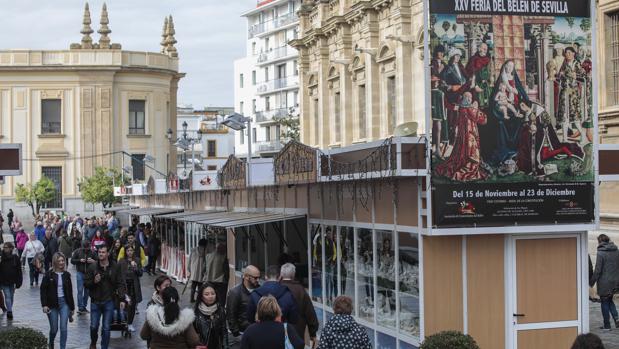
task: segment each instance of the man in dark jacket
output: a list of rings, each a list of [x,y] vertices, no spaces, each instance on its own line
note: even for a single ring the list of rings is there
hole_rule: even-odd
[[[5,242],[0,257],[0,288],[4,294],[4,298],[7,311],[7,320],[13,320],[13,314],[12,309],[15,289],[20,288],[23,280],[21,264],[19,256],[13,253],[14,245],[10,242]]]
[[[601,329],[606,330],[611,330],[610,319],[611,314],[618,329],[619,327],[619,315],[613,300],[613,295],[619,291],[619,250],[615,244],[611,241],[607,235],[603,234],[598,236],[598,243],[595,267],[592,278],[590,280],[590,287],[597,283],[597,292],[601,301],[601,308],[604,325]]]
[[[53,235],[53,231],[51,227],[48,227],[45,232],[43,244],[45,248],[44,255],[45,272],[50,269],[53,255],[59,250],[59,246],[58,239]]]
[[[281,283],[287,287],[293,295],[296,302],[297,309],[299,310],[299,317],[297,322],[294,326],[298,334],[304,339],[305,329],[307,326],[311,343],[309,347],[314,348],[316,343],[316,335],[319,327],[319,323],[311,299],[309,295],[301,283],[295,280],[296,268],[293,263],[285,263],[280,270]]]
[[[112,321],[114,309],[114,297],[117,296],[120,301],[120,309],[123,310],[126,305],[125,301],[126,289],[125,281],[121,271],[116,262],[110,259],[108,249],[106,245],[100,245],[97,252],[98,256],[98,261],[88,266],[85,281],[85,285],[89,290],[91,301],[91,320],[90,329],[91,341],[90,348],[95,349],[98,337],[99,324],[101,316],[103,316],[101,348],[107,349],[110,341],[110,329]]]
[[[156,262],[160,254],[161,248],[161,240],[157,237],[155,232],[153,230],[148,238],[148,245],[147,249],[148,253],[148,263],[146,267],[146,272],[150,274],[156,274]]]
[[[84,232],[82,237],[86,240],[91,241],[94,236],[96,236],[96,232],[101,229],[100,228],[96,223],[96,218],[95,220],[93,216],[93,219],[88,220],[86,225],[83,230]]]
[[[271,295],[276,298],[282,311],[282,322],[286,322],[292,324],[296,324],[299,318],[299,314],[294,297],[290,291],[286,286],[279,283],[279,266],[269,266],[266,273],[267,281],[260,287],[251,293],[247,311],[247,317],[250,323],[255,323],[255,314],[259,300],[264,296]]]
[[[84,281],[88,266],[94,263],[96,263],[97,255],[92,251],[90,243],[86,240],[84,240],[81,247],[73,252],[71,259],[71,263],[76,266],[77,296],[78,310],[77,314],[84,314],[88,312],[86,308],[87,307],[89,294],[88,289],[84,285]]]
[[[226,307],[228,327],[233,336],[230,340],[230,348],[239,348],[242,334],[250,324],[247,317],[247,307],[250,300],[250,293],[255,289],[259,287],[260,271],[257,267],[250,265],[243,270],[242,281],[240,284],[229,290],[226,303]]]

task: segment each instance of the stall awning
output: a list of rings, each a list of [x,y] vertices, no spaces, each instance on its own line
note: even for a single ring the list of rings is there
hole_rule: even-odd
[[[230,212],[223,211],[219,211],[219,212],[206,213],[202,214],[188,216],[177,218],[176,220],[180,222],[198,222],[210,218],[223,216],[230,213]]]
[[[158,215],[156,215],[156,218],[173,219],[177,219],[191,216],[195,216],[207,214],[212,213],[223,212],[221,211],[213,210],[210,210],[206,211],[186,211],[173,213],[169,213]]]
[[[147,208],[142,208],[126,212],[131,214],[132,215],[141,216],[150,215],[154,215],[170,213],[182,211],[182,209],[164,208],[158,208],[151,207]]]
[[[140,207],[136,206],[130,206],[124,205],[122,206],[115,206],[107,208],[103,208],[105,209],[102,211],[108,212],[112,212],[125,211],[137,209]]]
[[[196,223],[208,225],[213,227],[228,228],[234,228],[244,226],[290,220],[305,217],[305,214],[293,214],[271,213],[261,213],[239,212],[230,212],[226,215],[212,218],[199,221]]]

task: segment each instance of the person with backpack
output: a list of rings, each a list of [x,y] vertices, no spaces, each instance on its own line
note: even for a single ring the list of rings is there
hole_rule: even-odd
[[[87,307],[88,303],[89,293],[88,289],[84,285],[84,281],[88,266],[96,262],[98,256],[90,249],[90,243],[88,240],[84,240],[81,247],[73,252],[71,258],[71,262],[76,268],[77,295],[78,311],[78,315],[88,313]]]
[[[30,233],[30,239],[24,246],[24,250],[23,255],[25,256],[29,269],[29,273],[30,287],[38,286],[39,271],[35,263],[35,258],[37,255],[42,256],[45,248],[41,242],[36,237],[35,233]]]
[[[604,234],[600,234],[597,239],[598,243],[596,261],[594,271],[589,283],[592,288],[597,282],[597,292],[600,298],[602,317],[603,315],[603,326],[599,329],[610,331],[611,327],[610,317],[612,316],[615,327],[619,328],[619,315],[613,300],[614,294],[619,293],[619,248],[612,242],[608,236]]]
[[[6,308],[7,310],[7,320],[13,320],[13,308],[14,294],[15,290],[20,288],[23,280],[21,264],[19,256],[13,253],[14,245],[10,242],[4,243],[2,252],[0,256],[0,288],[4,294]]]
[[[185,308],[181,310],[179,305],[180,297],[177,290],[172,286],[164,289],[161,296],[164,305],[155,304],[148,306],[146,313],[146,320],[140,332],[140,337],[148,342],[151,349],[192,349],[199,345],[199,337],[195,330],[193,325],[195,318],[194,312],[190,309]]]
[[[297,333],[294,327],[284,321],[278,301],[275,297],[270,295],[262,297],[258,302],[257,309],[257,322],[249,326],[243,334],[240,349],[261,349],[265,348],[274,349],[289,349],[287,348],[301,349],[305,347],[305,343]]]
[[[60,327],[60,349],[65,349],[67,340],[67,322],[72,320],[75,307],[73,296],[71,276],[66,270],[67,262],[65,255],[61,252],[56,252],[52,258],[52,269],[45,274],[41,283],[40,293],[41,305],[44,313],[47,314],[50,326],[49,339],[49,347],[53,349],[55,338]]]
[[[272,295],[278,302],[283,321],[292,324],[296,324],[299,318],[299,314],[295,299],[293,295],[290,291],[287,286],[280,284],[279,279],[280,269],[277,265],[267,267],[266,277],[267,279],[263,284],[263,285],[253,291],[250,295],[250,301],[247,308],[247,318],[250,323],[255,322],[255,315],[258,303],[262,297]]]

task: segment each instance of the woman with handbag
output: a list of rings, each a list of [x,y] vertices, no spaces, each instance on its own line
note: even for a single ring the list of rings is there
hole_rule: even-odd
[[[194,327],[200,338],[200,343],[210,349],[223,349],[224,337],[226,331],[226,316],[224,308],[219,304],[219,300],[214,286],[209,283],[204,283],[199,289],[194,311],[196,318],[194,322]]]
[[[256,315],[256,323],[249,326],[243,334],[241,341],[241,349],[262,349],[266,348],[273,349],[303,349],[305,346],[303,339],[298,335],[294,327],[281,322],[282,314],[281,309],[277,301],[272,295],[262,297],[258,303]]]
[[[42,280],[40,290],[41,305],[44,313],[47,314],[50,326],[49,339],[49,347],[54,349],[54,340],[60,326],[60,348],[65,349],[67,340],[67,322],[73,318],[75,306],[73,297],[71,277],[70,273],[66,271],[66,257],[60,252],[56,252],[52,258],[52,269],[45,274]]]

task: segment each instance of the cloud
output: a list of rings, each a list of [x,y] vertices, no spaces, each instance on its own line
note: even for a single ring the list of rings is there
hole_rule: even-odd
[[[180,82],[178,102],[199,107],[208,105],[233,106],[234,92],[233,61],[246,55],[247,25],[241,14],[255,7],[257,0],[234,0],[230,1],[206,0],[107,0],[112,42],[121,44],[124,50],[159,52],[164,17],[171,14],[174,18],[181,70],[188,75]],[[68,49],[71,42],[80,42],[84,1],[72,0],[43,1],[39,0],[0,0],[4,19],[0,23],[0,31],[3,35],[1,50],[22,48],[31,49]],[[98,40],[99,18],[103,0],[89,1],[94,41]]]

